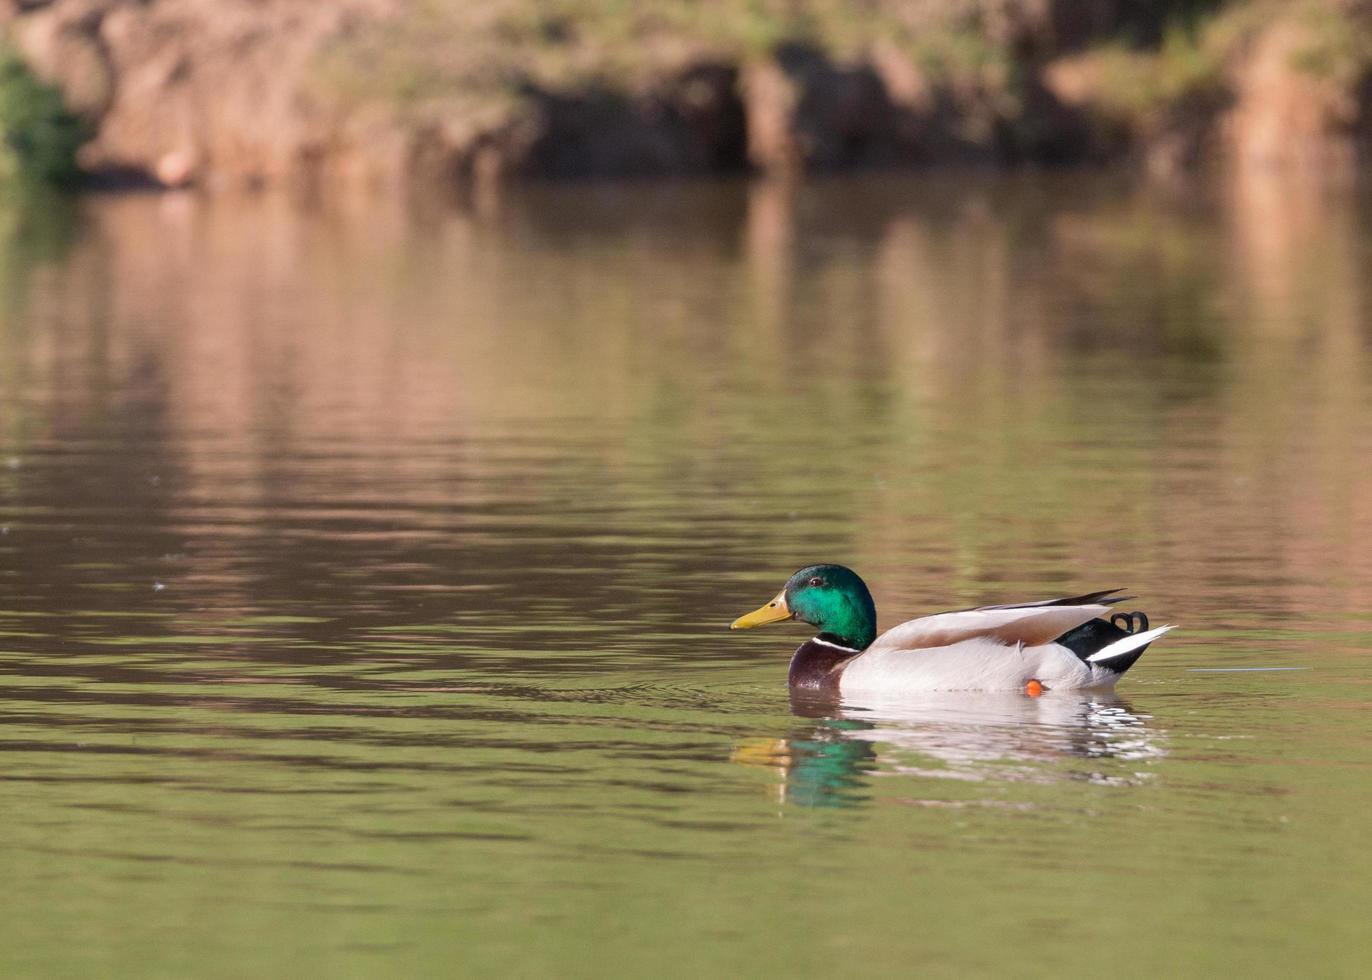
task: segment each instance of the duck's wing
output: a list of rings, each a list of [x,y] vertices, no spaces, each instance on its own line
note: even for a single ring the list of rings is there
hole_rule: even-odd
[[[1048,599],[1034,601],[975,607],[957,612],[992,610],[1024,609],[1048,606],[1081,606],[1095,604],[1111,604],[1136,598],[1131,595],[1119,595],[1123,591],[1120,587],[1088,593],[1080,596]]]
[[[947,646],[972,639],[988,639],[1000,644],[1034,646],[1052,642],[1066,633],[1109,611],[1109,606],[1099,602],[1081,602],[1074,600],[1050,600],[1045,603],[1020,606],[985,607],[957,612],[942,613],[909,621],[892,628],[877,638],[865,653],[907,651]]]

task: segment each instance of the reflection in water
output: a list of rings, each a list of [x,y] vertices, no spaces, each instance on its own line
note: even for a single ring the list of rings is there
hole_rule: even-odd
[[[1149,729],[1147,716],[1136,714],[1127,702],[1112,693],[1064,691],[1031,697],[1010,693],[933,695],[844,706],[844,717],[867,719],[871,726],[856,737],[879,742],[892,749],[893,769],[958,779],[1016,778],[1051,779],[1067,776],[1101,782],[1114,782],[1130,778],[1115,762],[1135,763],[1162,756],[1162,735]],[[1060,769],[1038,765],[1068,759],[1089,760],[1100,765]]]
[[[1185,975],[1168,956],[1205,964],[1218,927],[1269,971],[1296,972],[1357,944],[1365,869],[1367,611],[1372,590],[1371,217],[1360,189],[1327,200],[1253,185],[1234,195],[1054,176],[981,180],[924,175],[809,183],[536,187],[505,195],[477,212],[341,199],[304,212],[277,198],[106,196],[0,215],[0,762],[7,888],[23,899],[0,922],[0,975],[201,976],[218,964],[273,977],[308,962],[327,975],[424,975],[446,962],[472,973],[654,975],[665,961],[702,975],[819,975],[908,973],[913,962],[947,975],[1023,973],[1022,951],[1107,950],[1145,975]],[[891,616],[1123,585],[1187,631],[1132,670],[1122,689],[1149,713],[1097,695],[786,707],[783,637],[722,637],[739,604],[807,560],[860,567]],[[1272,664],[1311,668],[1287,673],[1188,673]],[[1097,966],[1058,957],[1043,970],[1072,976]],[[1117,902],[1127,875],[1130,915],[1100,916]],[[780,785],[788,820],[756,788]]]
[[[774,770],[781,778],[778,788],[781,800],[797,805],[814,807],[855,805],[869,799],[866,776],[877,767],[877,749],[870,741],[854,736],[857,732],[874,727],[870,723],[854,719],[826,718],[814,726],[782,739],[742,739],[734,748],[730,759],[739,764],[764,767]]]
[[[86,201],[81,234],[55,253],[19,227],[1,251],[13,278],[0,306],[1,437],[28,477],[9,476],[6,506],[38,520],[24,558],[56,588],[44,507],[60,503],[67,523],[102,525],[110,489],[136,514],[134,550],[175,582],[252,615],[273,595],[388,617],[395,604],[354,594],[356,570],[384,557],[383,586],[416,590],[482,585],[453,579],[454,549],[513,570],[610,565],[633,535],[643,564],[611,584],[628,595],[648,571],[655,587],[714,569],[740,577],[795,564],[797,550],[858,564],[882,587],[878,607],[914,611],[1075,584],[1075,569],[1095,564],[1190,624],[1217,602],[1273,619],[1324,603],[1355,610],[1372,589],[1372,556],[1356,543],[1372,534],[1372,429],[1366,409],[1369,235],[1358,207],[1272,194],[1229,199],[1083,182],[880,179],[792,188],[771,184],[612,189],[537,188],[488,215],[339,204],[307,215],[271,199],[246,208],[185,197]],[[82,568],[119,557],[81,545],[70,556]],[[542,596],[566,591],[564,574],[534,582]],[[1261,216],[1299,199],[1301,221]],[[563,520],[553,535],[529,516],[555,513]],[[821,513],[796,507],[822,489]],[[1128,547],[1100,552],[1102,530]],[[760,517],[797,514],[784,528]]]
[[[1164,734],[1149,727],[1147,716],[1136,713],[1125,700],[1110,692],[1065,691],[1038,697],[992,692],[936,692],[842,705],[792,692],[792,713],[819,721],[783,739],[744,740],[730,756],[737,763],[774,768],[783,779],[783,799],[801,806],[850,806],[870,799],[870,779],[889,774],[973,781],[1082,779],[1101,784],[1128,785],[1148,776],[1134,765],[1163,757]],[[1071,760],[1087,760],[1091,765],[1056,765]]]

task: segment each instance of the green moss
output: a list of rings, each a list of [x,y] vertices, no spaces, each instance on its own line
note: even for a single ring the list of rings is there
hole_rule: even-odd
[[[905,46],[913,60],[933,83],[960,86],[973,85],[980,88],[993,90],[1006,87],[1015,76],[1012,55],[1003,45],[996,44],[979,31],[965,28],[952,28],[921,34]]]
[[[1304,43],[1292,54],[1291,65],[1295,69],[1346,87],[1356,84],[1372,72],[1372,27],[1365,17],[1358,17],[1352,10],[1323,3],[1307,3],[1299,13],[1299,22],[1306,35]]]
[[[1156,50],[1142,51],[1110,43],[1097,49],[1102,61],[1096,103],[1117,117],[1145,125],[1169,114],[1195,107],[1214,106],[1225,91],[1225,70],[1264,29],[1281,19],[1300,32],[1301,42],[1291,56],[1291,67],[1350,90],[1372,73],[1372,27],[1353,10],[1328,0],[1256,0],[1227,4],[1175,22],[1164,33],[1163,42]]]
[[[1103,112],[1117,121],[1144,128],[1182,107],[1213,104],[1224,89],[1223,71],[1226,53],[1224,46],[1214,43],[1205,29],[1177,23],[1165,31],[1162,43],[1156,50],[1138,50],[1118,42],[1101,45],[1095,53],[1098,69],[1094,102]]]
[[[13,51],[0,46],[0,179],[32,179],[53,183],[71,183],[78,177],[76,152],[88,136],[88,129],[77,116],[67,109],[58,90],[39,81]]]
[[[903,0],[583,0],[413,0],[400,17],[358,31],[320,62],[331,93],[401,109],[460,106],[463,114],[508,112],[534,89],[567,93],[594,87],[634,97],[663,76],[706,57],[741,65],[797,41],[838,62],[869,58],[877,45],[903,53],[954,115],[957,131],[984,143],[1007,131],[1033,131],[1043,100],[1033,98],[1043,67],[1057,59],[1074,62],[1081,73],[1077,106],[1114,147],[1180,124],[1201,129],[1230,95],[1226,75],[1259,33],[1279,19],[1297,26],[1309,40],[1293,56],[1299,68],[1350,89],[1372,72],[1372,30],[1355,11],[1334,0],[1167,0],[1120,10],[1117,16],[1062,34],[1071,49],[1056,51],[1051,29],[1028,35],[1014,23],[1015,5],[993,0],[940,0],[916,4]]]
[[[460,0],[417,0],[403,15],[353,35],[321,59],[319,76],[336,92],[351,98],[409,102],[477,93],[486,95],[533,86],[565,90],[598,83],[629,91],[688,60],[709,57],[740,62],[769,53],[784,43],[801,42],[839,60],[861,56],[879,38],[893,39],[941,71],[965,72],[1003,63],[1009,56],[973,29],[905,23],[901,5],[880,0],[858,3],[847,0],[663,0],[650,4],[618,0],[499,0],[477,5]]]

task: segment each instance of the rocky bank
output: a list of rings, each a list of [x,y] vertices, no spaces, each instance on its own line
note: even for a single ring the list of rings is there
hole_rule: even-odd
[[[1155,170],[1176,170],[1227,157],[1245,165],[1321,168],[1356,164],[1372,130],[1372,12],[1363,0],[1132,3],[1127,0],[870,0],[864,3],[677,0],[636,8],[592,0],[495,0],[481,4],[408,0],[0,0],[0,26],[35,74],[55,85],[92,128],[78,164],[96,178],[216,186],[342,181],[375,184],[486,182],[510,175],[577,176],[819,170],[940,164],[1061,164],[1131,160]]]

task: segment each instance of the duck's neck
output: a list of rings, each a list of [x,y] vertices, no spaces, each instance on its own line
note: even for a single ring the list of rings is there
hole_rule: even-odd
[[[876,634],[875,627],[870,627],[862,630],[852,631],[856,636],[851,636],[831,630],[825,630],[818,634],[816,639],[826,644],[845,648],[855,652],[860,652],[872,643]]]
[[[840,601],[831,603],[820,620],[814,623],[821,631],[817,638],[824,642],[860,651],[871,645],[876,637],[876,612],[869,594],[840,596]]]

